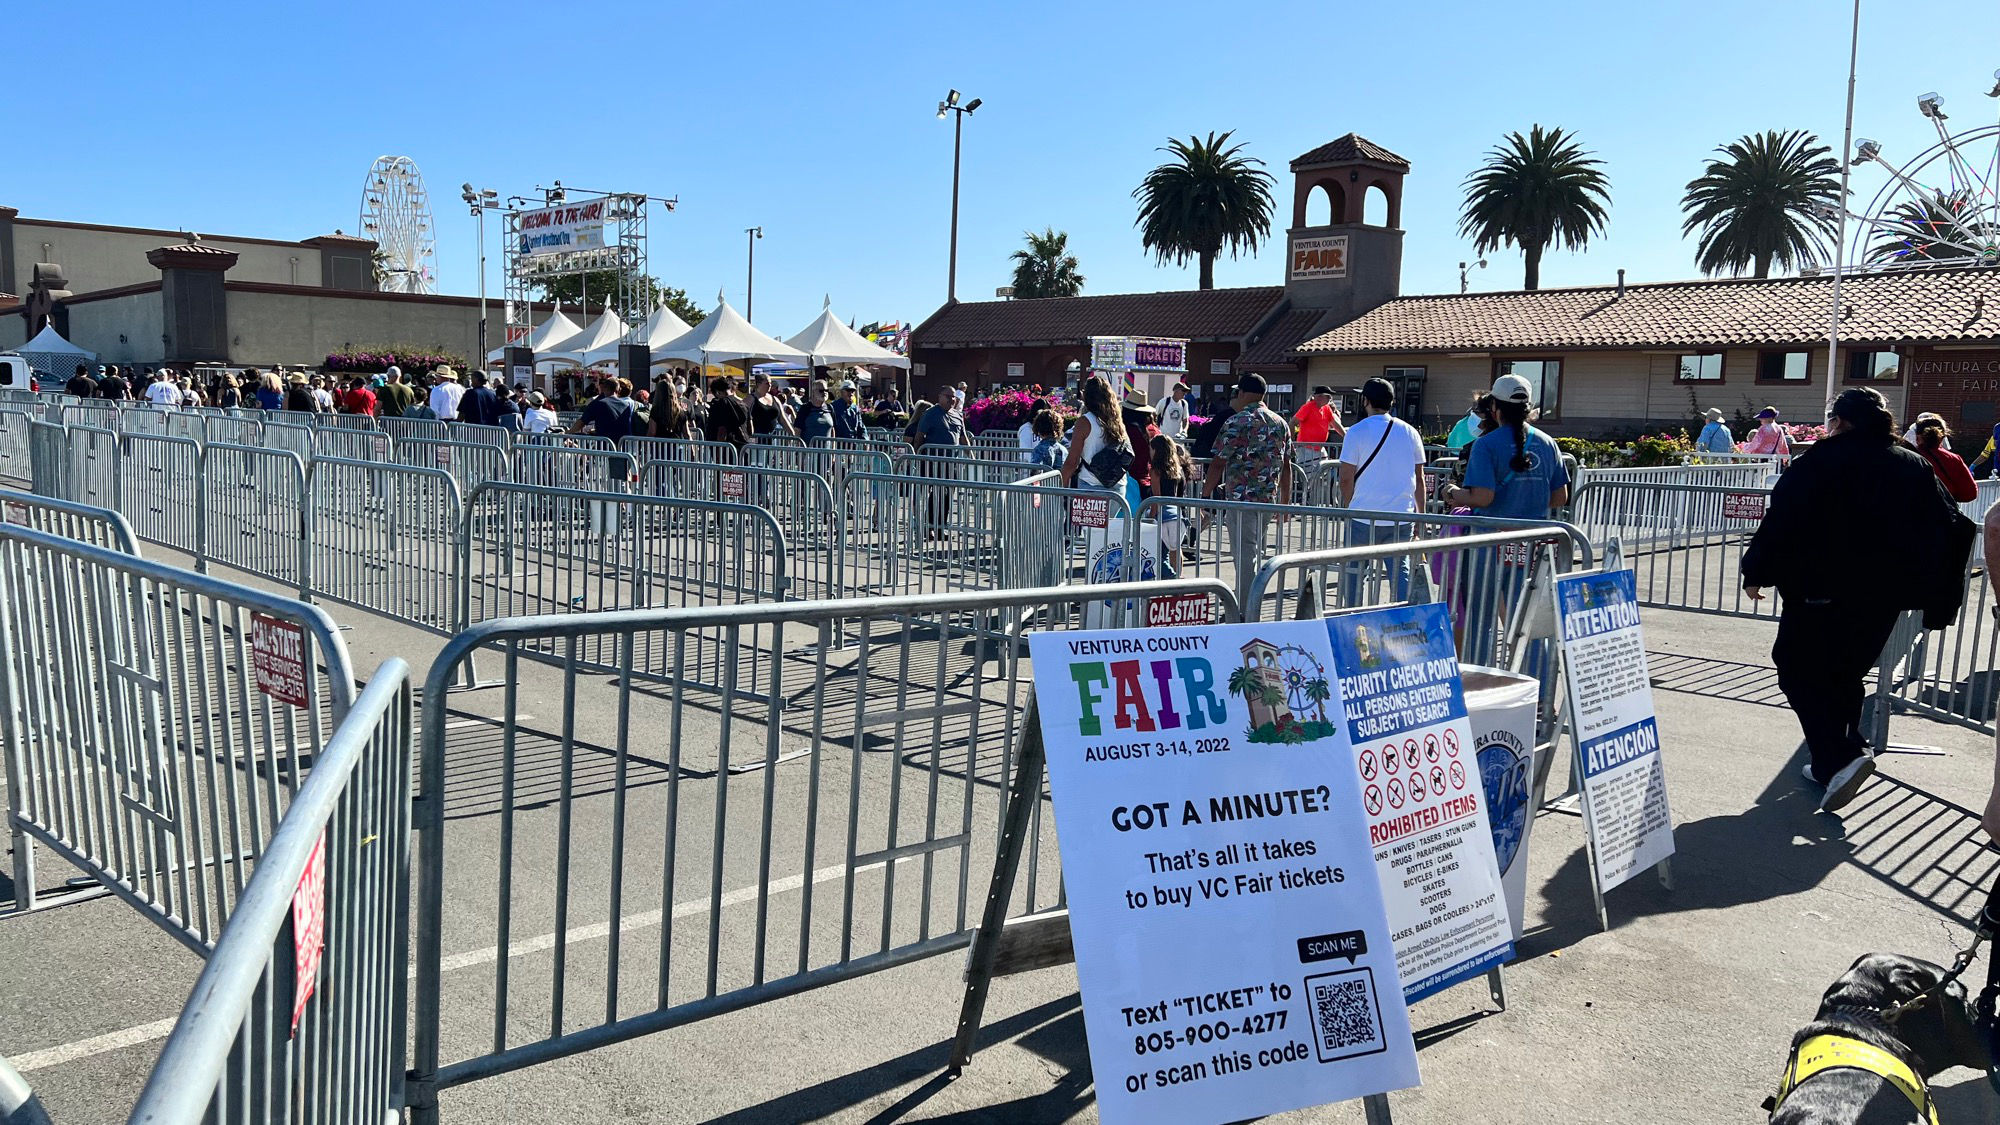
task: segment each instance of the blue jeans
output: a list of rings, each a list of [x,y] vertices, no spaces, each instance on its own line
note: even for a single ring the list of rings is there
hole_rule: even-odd
[[[1411,525],[1399,523],[1376,524],[1366,520],[1349,519],[1346,530],[1346,546],[1353,547],[1405,542],[1410,538]],[[1342,568],[1340,603],[1344,609],[1370,604],[1364,597],[1374,591],[1374,584],[1368,580],[1369,571],[1377,564],[1371,562],[1346,563]],[[1405,554],[1381,561],[1387,568],[1394,602],[1407,602],[1410,594],[1410,557]]]

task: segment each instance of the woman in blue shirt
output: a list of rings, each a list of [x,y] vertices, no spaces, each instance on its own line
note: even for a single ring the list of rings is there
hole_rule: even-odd
[[[1468,507],[1485,516],[1527,521],[1549,521],[1554,510],[1568,503],[1571,481],[1554,441],[1528,423],[1534,405],[1531,385],[1519,375],[1502,375],[1492,387],[1499,427],[1476,441],[1469,452],[1464,485],[1446,490],[1443,498],[1448,505]],[[1527,543],[1518,550],[1480,551],[1461,572],[1470,584],[1463,659],[1470,663],[1490,663],[1495,652],[1496,624],[1526,583],[1532,559]]]

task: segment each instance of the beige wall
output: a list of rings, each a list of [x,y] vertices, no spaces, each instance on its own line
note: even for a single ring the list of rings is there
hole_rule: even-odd
[[[162,295],[156,290],[74,305],[69,310],[70,341],[95,352],[102,363],[141,363],[158,362],[161,352],[161,338],[164,332]]]
[[[251,293],[232,290],[227,294],[231,361],[242,364],[321,364],[328,353],[377,345],[400,344],[441,347],[477,360],[478,312],[476,305],[342,296],[328,290],[310,294]],[[489,302],[488,347],[497,347],[506,335],[501,301]],[[546,306],[536,306],[534,324],[539,324],[552,313]]]
[[[179,235],[158,232],[136,233],[41,225],[27,219],[14,220],[17,277],[7,291],[25,295],[37,262],[61,263],[72,292],[81,293],[157,281],[161,274],[145,258],[150,250],[184,241]],[[239,253],[239,262],[229,271],[229,280],[319,286],[321,275],[320,250],[296,245],[243,242],[204,237],[203,244]],[[294,276],[293,257],[298,259]]]
[[[1813,422],[1823,417],[1825,348],[1811,350],[1807,383],[1766,384],[1756,382],[1757,349],[1726,350],[1721,383],[1676,384],[1677,358],[1672,352],[1602,351],[1500,353],[1500,358],[1561,358],[1563,363],[1560,417],[1545,424],[1550,433],[1589,437],[1600,431],[1648,424],[1684,423],[1693,429],[1698,412],[1714,406],[1732,417],[1739,411],[1749,415],[1766,405],[1777,407],[1787,422]],[[1444,428],[1464,413],[1474,395],[1490,387],[1495,355],[1461,356],[1407,353],[1312,357],[1304,382],[1351,388],[1388,367],[1426,367],[1425,430]],[[1905,391],[1903,387],[1879,386],[1900,418]]]
[[[25,329],[27,322],[25,316],[11,315],[0,315],[0,350],[16,349],[26,340]]]

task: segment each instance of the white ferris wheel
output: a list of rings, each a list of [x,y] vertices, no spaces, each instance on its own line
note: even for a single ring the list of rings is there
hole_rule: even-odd
[[[1876,165],[1889,176],[1862,210],[1849,212],[1849,239],[1845,249],[1846,271],[1871,271],[2000,265],[2000,122],[1951,132],[1941,96],[1932,91],[1919,96],[1916,108],[1934,127],[1938,140],[1899,165],[1890,161],[1880,142],[1858,138],[1851,158],[1852,166]],[[2000,70],[1988,96],[2000,100]]]
[[[420,170],[410,157],[387,155],[376,158],[365,179],[360,219],[363,235],[378,242],[377,263],[380,289],[389,292],[428,294],[436,292],[434,226],[430,204]]]

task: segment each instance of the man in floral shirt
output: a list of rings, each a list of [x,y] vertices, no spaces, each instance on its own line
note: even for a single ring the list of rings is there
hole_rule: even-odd
[[[1262,376],[1251,372],[1239,379],[1234,404],[1236,411],[1223,425],[1216,437],[1206,476],[1207,493],[1213,499],[1258,504],[1286,503],[1291,495],[1291,431],[1287,422],[1265,404],[1266,383]],[[1270,513],[1231,511],[1225,513],[1237,566],[1238,590],[1246,589],[1264,557]]]

